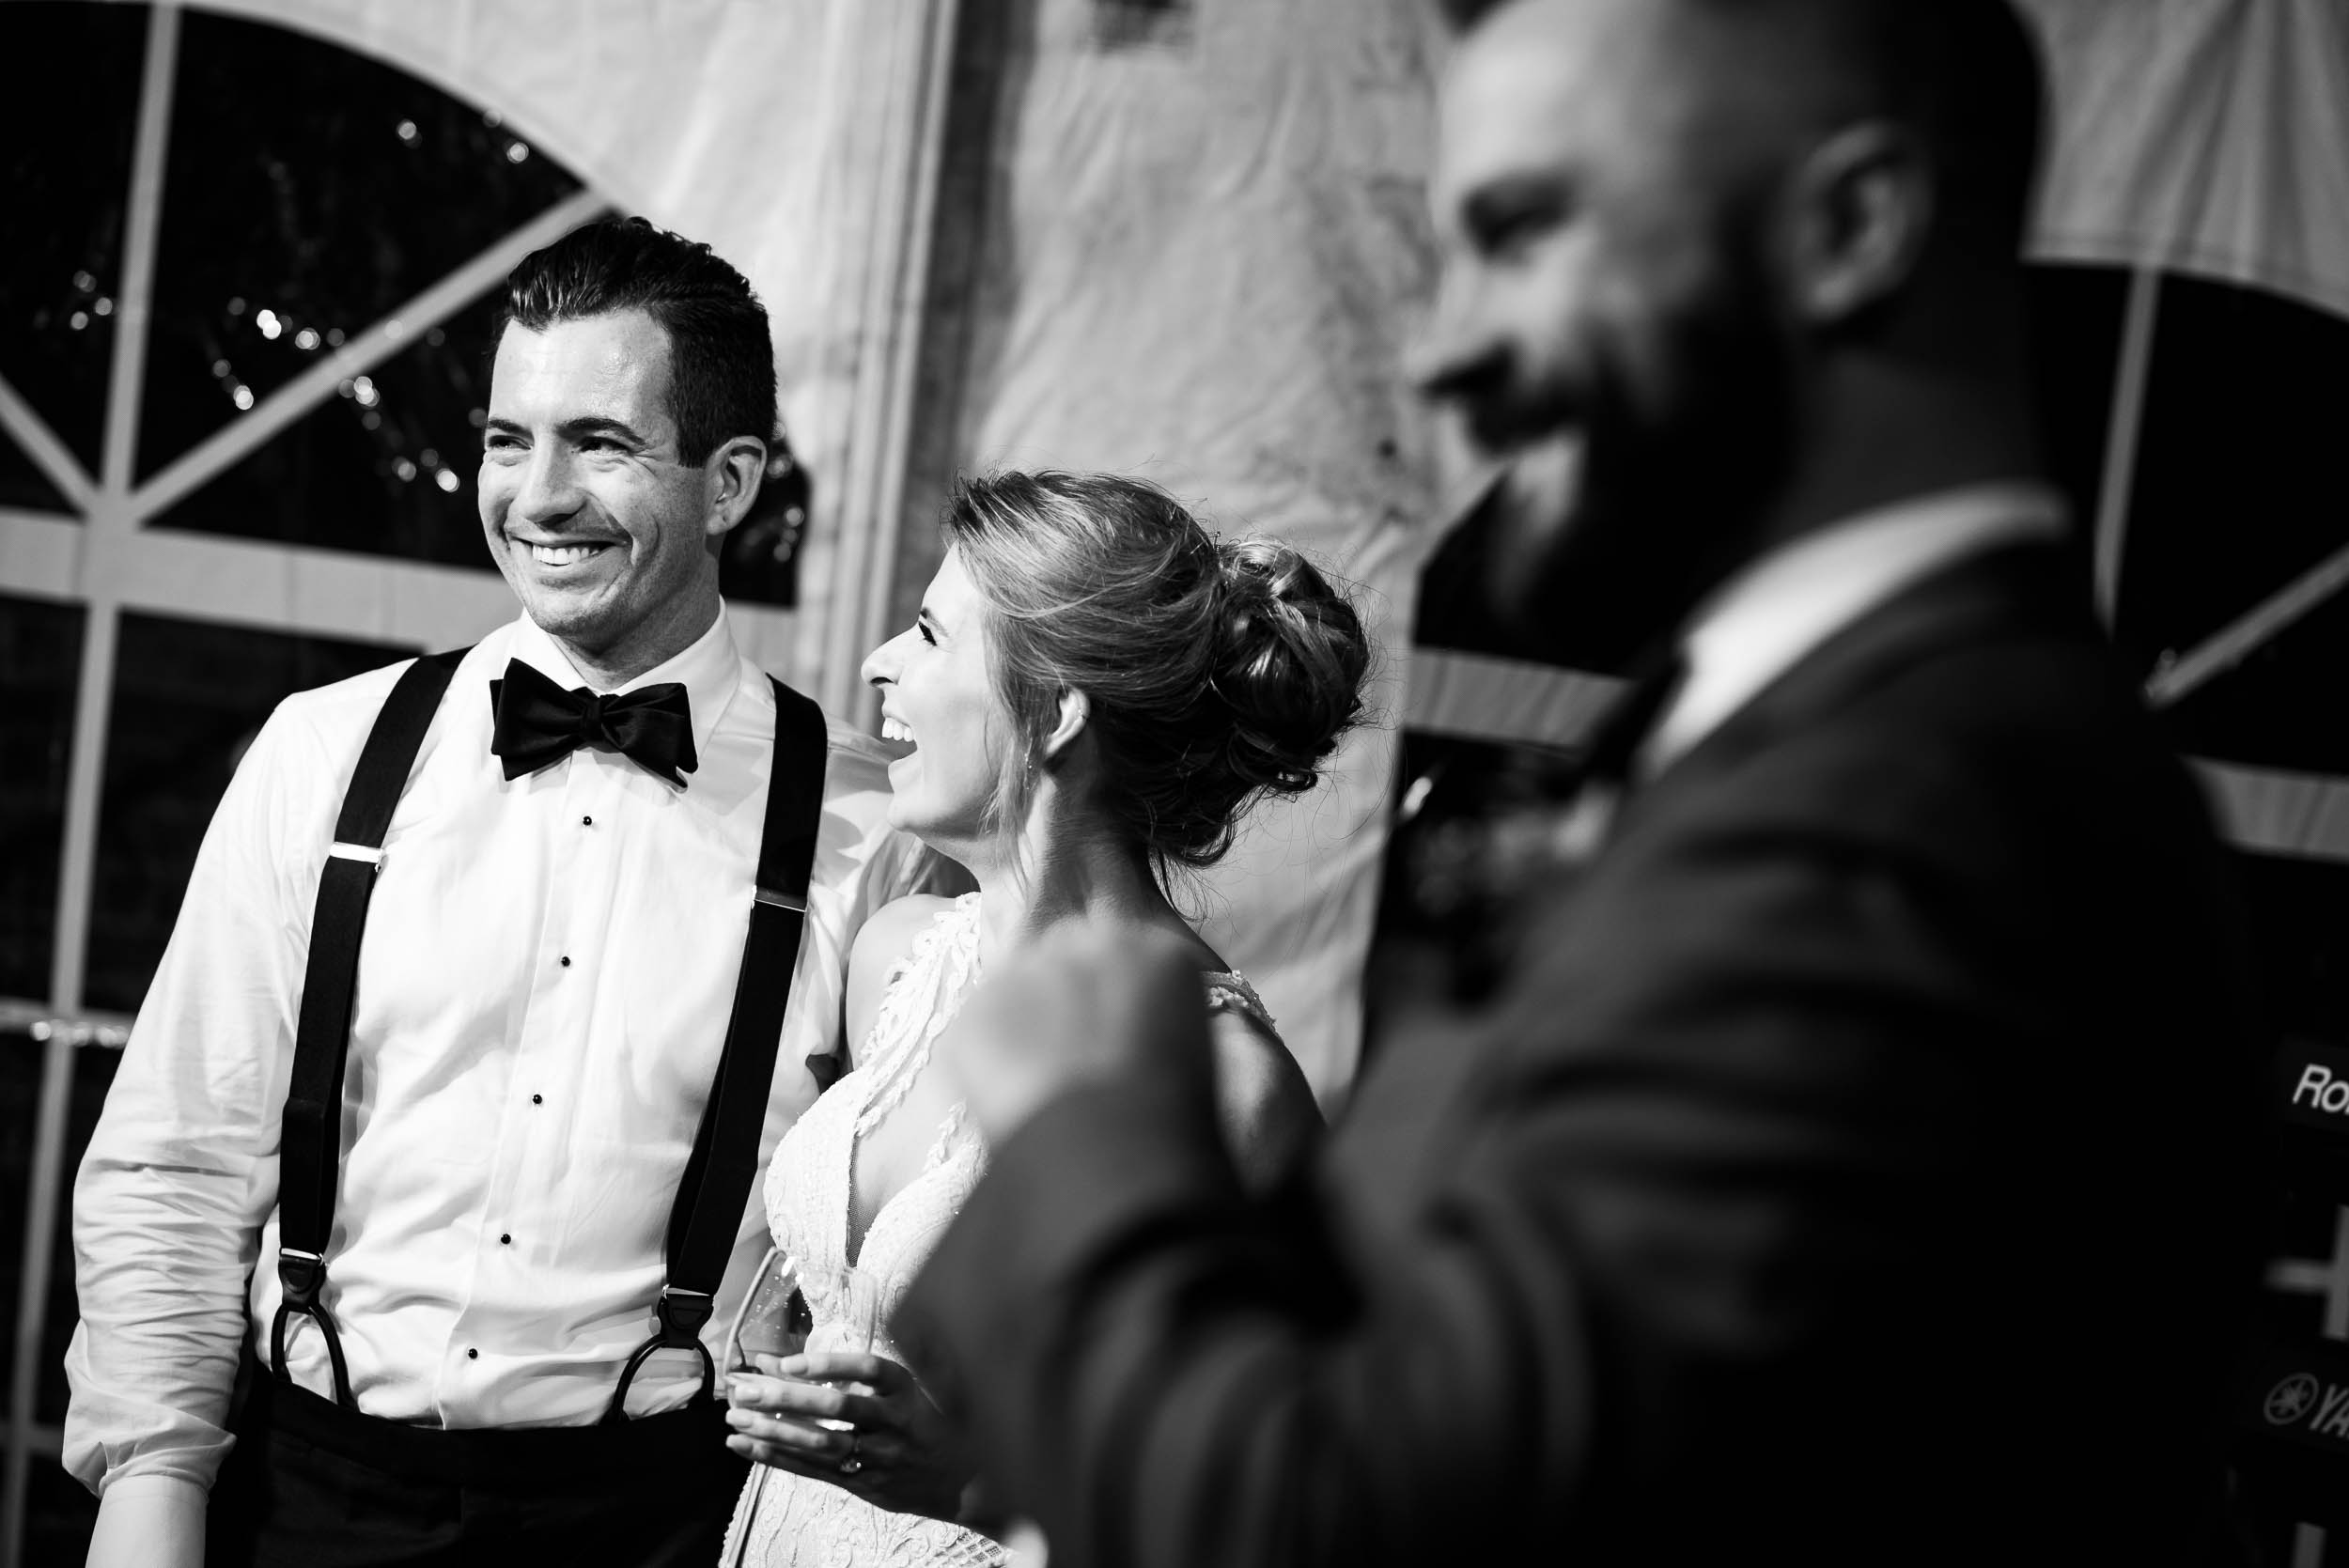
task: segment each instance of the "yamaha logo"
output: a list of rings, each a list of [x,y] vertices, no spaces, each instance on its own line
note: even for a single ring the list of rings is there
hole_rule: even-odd
[[[2302,1373],[2291,1375],[2279,1382],[2269,1393],[2264,1403],[2264,1414],[2270,1424],[2288,1425],[2296,1422],[2320,1398],[2320,1385],[2312,1375]]]

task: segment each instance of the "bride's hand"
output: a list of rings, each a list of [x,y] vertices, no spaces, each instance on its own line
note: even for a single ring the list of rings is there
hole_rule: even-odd
[[[863,1353],[810,1353],[786,1358],[756,1357],[762,1374],[735,1374],[728,1386],[728,1448],[755,1461],[840,1486],[884,1509],[954,1519],[976,1467],[968,1450],[902,1364]],[[819,1419],[851,1423],[851,1431],[835,1431],[817,1423]]]

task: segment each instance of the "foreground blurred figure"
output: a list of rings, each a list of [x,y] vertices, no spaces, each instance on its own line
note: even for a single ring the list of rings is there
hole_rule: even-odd
[[[1150,485],[1112,475],[1006,474],[965,485],[947,508],[945,556],[912,627],[869,656],[863,673],[881,691],[885,732],[914,748],[891,765],[891,822],[969,869],[979,890],[954,901],[918,895],[892,904],[863,927],[851,958],[847,1016],[857,1063],[784,1139],[766,1185],[776,1246],[808,1266],[809,1351],[734,1382],[734,1448],[770,1467],[753,1474],[725,1561],[832,1568],[1002,1561],[1000,1547],[964,1526],[987,1509],[969,1490],[977,1456],[915,1381],[925,1360],[882,1337],[878,1355],[841,1342],[858,1296],[891,1312],[986,1169],[987,1150],[958,1098],[959,1007],[983,971],[1055,932],[1099,924],[1163,944],[1180,972],[1193,1020],[1205,997],[1213,1037],[1209,1127],[1247,1187],[1268,1188],[1318,1129],[1315,1103],[1259,999],[1169,904],[1169,874],[1220,859],[1252,800],[1305,791],[1356,711],[1369,650],[1354,610],[1308,563],[1277,540],[1214,541],[1174,499]],[[863,1278],[861,1291],[833,1288],[844,1265]]]
[[[1606,633],[1641,678],[1590,749],[1591,783],[1559,809],[1557,874],[1516,920],[1512,966],[1479,1014],[1386,1039],[1310,1180],[1269,1201],[1248,1196],[1215,1141],[1192,982],[1145,943],[1101,934],[1004,970],[966,1007],[958,1064],[996,1164],[908,1297],[899,1330],[939,1341],[938,1386],[1003,1488],[1067,1564],[1570,1562],[2168,1562],[2195,1560],[2219,1539],[2218,1385],[2254,1258],[2244,1157],[2254,1050],[2223,863],[2201,801],[2105,653],[2029,440],[2017,255],[2037,132],[2038,70],[2019,22],[1995,0],[1517,0],[1468,12],[1443,94],[1435,199],[1446,266],[1423,380],[1486,443],[1572,476],[1551,508],[1514,520],[1495,597],[1533,636]]]

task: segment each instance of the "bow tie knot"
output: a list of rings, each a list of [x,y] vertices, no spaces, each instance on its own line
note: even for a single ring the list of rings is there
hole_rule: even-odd
[[[583,746],[619,752],[665,781],[683,788],[683,774],[698,768],[687,694],[682,683],[668,682],[614,694],[599,694],[584,687],[566,691],[530,664],[511,660],[504,678],[490,682],[494,722],[491,752],[501,759],[505,777],[509,780],[547,768]]]

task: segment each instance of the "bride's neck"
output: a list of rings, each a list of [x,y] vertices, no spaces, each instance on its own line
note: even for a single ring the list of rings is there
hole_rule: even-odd
[[[971,867],[980,893],[980,951],[983,963],[1037,940],[1065,924],[1111,920],[1149,925],[1180,920],[1157,883],[1143,849],[1121,842],[1097,821],[1034,821],[1017,842],[1017,865],[1011,857]]]

